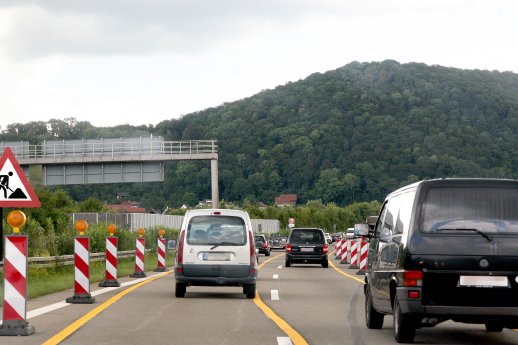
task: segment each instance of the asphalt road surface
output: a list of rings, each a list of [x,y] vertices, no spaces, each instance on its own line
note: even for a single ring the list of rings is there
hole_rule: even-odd
[[[395,344],[392,333],[392,317],[386,316],[382,330],[368,330],[365,326],[362,276],[335,260],[329,268],[313,265],[294,265],[289,268],[284,267],[284,257],[282,251],[272,251],[272,257],[260,256],[261,266],[257,285],[258,297],[253,300],[246,299],[240,287],[188,287],[185,298],[174,298],[174,277],[172,273],[160,274],[149,272],[150,280],[118,279],[128,285],[117,289],[92,287],[96,303],[85,305],[64,303],[65,298],[73,296],[72,290],[28,301],[28,322],[36,328],[35,334],[24,337],[0,337],[0,344],[168,344],[204,344],[246,345],[261,344],[284,345],[310,344],[349,345],[374,344],[378,345]],[[417,330],[415,344],[518,344],[518,332],[507,329],[500,333],[487,333],[483,325],[472,325],[446,322],[435,327]]]

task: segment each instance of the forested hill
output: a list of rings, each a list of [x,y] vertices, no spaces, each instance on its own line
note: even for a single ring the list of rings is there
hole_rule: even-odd
[[[381,199],[390,191],[404,184],[427,178],[453,176],[518,178],[518,91],[518,75],[513,73],[455,69],[414,63],[404,64],[389,60],[378,63],[351,63],[338,69],[321,74],[317,72],[305,79],[264,91],[245,99],[184,116],[180,119],[166,120],[146,130],[169,140],[217,139],[219,147],[220,198],[229,201],[260,201],[271,204],[278,193],[297,193],[301,202],[315,199],[344,205],[354,201]],[[131,187],[134,194],[139,194],[152,206],[166,205],[174,206],[210,197],[210,165],[206,162],[183,162],[168,165],[165,183]],[[98,193],[102,190],[121,187],[95,188]],[[89,137],[96,129],[88,128]],[[133,129],[141,131],[146,129],[141,126]]]
[[[222,198],[229,200],[241,200],[246,197],[271,203],[275,194],[282,192],[296,193],[304,200],[314,199],[341,204],[362,200],[382,199],[388,192],[400,186],[420,179],[446,176],[497,177],[518,178],[518,74],[457,69],[413,63],[401,65],[393,60],[379,63],[351,63],[341,68],[321,74],[317,73],[303,80],[265,91],[246,99],[185,116],[179,120],[165,121],[156,127],[159,131],[174,139],[218,138],[220,149],[220,170]]]

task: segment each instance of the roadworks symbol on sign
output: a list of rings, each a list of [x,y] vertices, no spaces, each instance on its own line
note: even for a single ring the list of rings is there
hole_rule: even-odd
[[[3,154],[0,159],[0,207],[39,207],[42,205],[22,170],[13,153],[9,147],[6,147]]]

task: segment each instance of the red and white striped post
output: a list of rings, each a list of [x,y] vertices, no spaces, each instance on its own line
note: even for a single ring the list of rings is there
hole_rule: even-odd
[[[359,241],[353,240],[351,246],[351,263],[349,267],[349,269],[357,269],[359,268],[358,263]]]
[[[144,263],[145,243],[145,239],[142,237],[144,233],[144,229],[140,228],[137,230],[138,236],[136,239],[136,243],[135,264],[135,269],[133,274],[130,274],[130,277],[137,278],[146,277],[146,274],[144,272]]]
[[[7,221],[13,228],[13,235],[5,235],[4,262],[4,285],[3,322],[0,328],[0,336],[26,336],[35,332],[35,328],[26,321],[27,291],[27,267],[28,245],[28,236],[19,233],[20,228],[26,223],[26,217],[24,213],[18,210],[14,210],[9,213],[7,217]]]
[[[359,253],[359,269],[356,274],[359,275],[365,275],[367,267],[367,258],[369,246],[369,243],[362,238],[361,242],[360,243],[361,245]]]
[[[105,281],[99,283],[99,287],[119,287],[120,285],[117,279],[118,247],[118,238],[114,236],[117,227],[113,224],[109,224],[107,228],[109,235],[106,239],[106,249],[105,272]]]
[[[342,243],[342,255],[340,264],[348,264],[350,263],[351,247],[351,241],[349,238]]]
[[[152,271],[157,272],[163,272],[167,271],[166,266],[165,268],[166,260],[166,241],[164,237],[163,237],[165,233],[165,230],[161,229],[157,232],[159,233],[159,237],[157,240],[157,267]]]
[[[74,296],[65,299],[67,303],[78,304],[91,304],[95,302],[95,298],[92,297],[90,293],[90,272],[89,267],[90,245],[89,236],[84,236],[84,232],[88,229],[88,223],[84,220],[78,220],[75,225],[76,229],[79,233],[79,236],[76,236],[74,242],[74,264],[75,268],[74,273],[74,278],[75,282],[74,287]]]
[[[341,258],[342,247],[341,246],[343,238],[342,240],[341,238],[336,242],[335,246],[336,250],[335,251],[335,259],[337,259]]]

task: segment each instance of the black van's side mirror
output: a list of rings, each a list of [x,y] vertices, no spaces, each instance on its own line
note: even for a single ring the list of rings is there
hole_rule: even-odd
[[[367,223],[359,223],[354,225],[354,232],[355,236],[359,236],[364,237],[369,236],[369,227]]]

